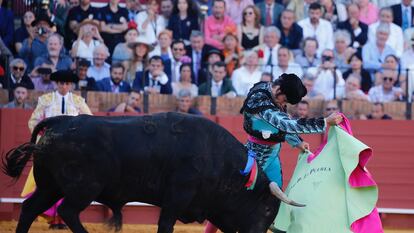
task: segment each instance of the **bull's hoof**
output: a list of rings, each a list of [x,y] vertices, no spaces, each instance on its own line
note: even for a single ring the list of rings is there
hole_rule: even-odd
[[[50,224],[49,229],[57,230],[61,230],[68,229],[67,225],[63,224]]]

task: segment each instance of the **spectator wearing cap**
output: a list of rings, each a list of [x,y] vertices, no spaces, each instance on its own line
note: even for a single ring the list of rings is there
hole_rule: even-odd
[[[309,7],[309,17],[302,20],[297,23],[301,26],[303,30],[303,37],[315,37],[318,41],[319,45],[318,50],[318,56],[326,49],[333,49],[334,46],[333,41],[334,43],[333,34],[333,30],[332,26],[330,22],[326,20],[321,18],[322,16],[322,6],[318,3],[312,3]]]
[[[35,60],[39,57],[43,55],[48,53],[47,46],[46,42],[49,36],[53,32],[51,28],[55,26],[50,20],[48,16],[44,15],[38,15],[32,23],[32,30],[29,30],[29,37],[23,41],[22,47],[19,52],[19,56],[24,60],[27,65],[28,72],[31,72],[34,67]]]
[[[124,38],[125,42],[118,43],[115,48],[112,55],[112,62],[120,62],[126,65],[126,64],[132,57],[132,50],[127,45],[135,41],[138,36],[138,32],[135,26],[135,28],[134,28],[129,28],[125,34]]]
[[[191,91],[190,91],[186,89],[183,89],[179,91],[177,97],[177,105],[176,112],[184,113],[189,114],[198,115],[202,115],[202,113],[197,109],[193,107],[193,97]]]
[[[13,12],[8,9],[4,8],[6,7],[1,7],[4,0],[0,0],[0,37],[8,48],[12,51],[13,49],[13,43],[14,25],[13,21],[14,19]]]
[[[146,11],[142,11],[137,14],[135,18],[135,21],[138,26],[138,31],[140,35],[144,37],[146,41],[150,44],[155,45],[157,44],[157,38],[160,32],[164,30],[167,25],[167,21],[163,16],[158,14],[159,10],[159,4],[157,0],[147,0],[147,6]]]
[[[362,67],[363,62],[362,57],[360,52],[355,52],[357,53],[352,54],[348,60],[349,65],[350,63],[350,68],[342,74],[345,81],[350,75],[357,76],[361,83],[361,90],[365,93],[367,94],[369,90],[372,86],[372,81],[369,72]]]
[[[404,41],[403,32],[400,26],[397,25],[393,23],[393,14],[391,9],[387,7],[386,8],[382,8],[379,13],[379,20],[376,22],[370,25],[368,31],[368,40],[371,41],[375,41],[376,39],[376,33],[380,24],[384,24],[389,25],[389,35],[386,44],[392,48],[395,52],[397,56],[397,57],[401,57],[402,54],[404,49]]]
[[[77,63],[78,67],[78,69],[77,69],[79,81],[75,85],[75,90],[81,90],[94,91],[97,89],[96,84],[96,82],[94,78],[90,77],[87,76],[87,71],[90,65],[90,63],[88,60],[84,59],[80,59]]]
[[[116,93],[125,92],[130,92],[131,88],[130,84],[128,82],[124,81],[124,74],[125,70],[124,66],[120,63],[113,63],[110,69],[110,77],[105,78],[101,80],[96,83],[97,89],[97,91]]]
[[[288,9],[285,9],[281,14],[281,18],[279,22],[276,24],[277,27],[281,32],[280,44],[287,47],[291,50],[296,54],[299,54],[300,48],[300,44],[303,38],[303,31],[301,27],[296,23],[295,19],[295,15],[293,11]]]
[[[63,42],[63,37],[57,33],[52,33],[48,38],[46,42],[47,48],[47,53],[40,56],[40,57],[36,58],[34,65],[37,66],[41,64],[46,60],[51,62],[54,66],[53,68],[57,70],[66,70],[71,69],[72,61],[72,60],[69,56],[64,53],[63,46],[64,40]]]
[[[7,78],[0,79],[0,83],[3,89],[6,89],[10,90],[10,94],[12,94],[12,90],[14,90],[18,84],[22,84],[26,86],[27,89],[34,89],[34,87],[33,83],[29,77],[25,74],[27,66],[23,60],[19,58],[16,58],[11,61],[9,66],[10,68],[10,73]]]
[[[171,80],[167,76],[164,71],[164,63],[163,59],[159,56],[155,55],[149,59],[149,66],[147,71],[137,72],[136,77],[133,84],[133,89],[143,91],[149,94],[172,94]]]
[[[346,21],[340,22],[338,23],[337,28],[338,29],[346,30],[351,36],[351,47],[358,49],[365,45],[368,39],[368,25],[364,23],[359,20],[360,14],[360,10],[357,4],[350,4],[347,8],[348,14],[348,18]]]
[[[215,62],[212,67],[213,71],[212,75],[212,79],[207,81],[199,86],[199,95],[208,95],[214,97],[224,96],[227,97],[232,98],[236,96],[236,91],[232,85],[232,81],[228,78],[227,77],[226,66],[224,62]]]
[[[128,45],[131,48],[132,52],[132,56],[128,63],[128,64],[125,75],[125,81],[131,85],[132,87],[133,82],[136,77],[136,73],[139,72],[144,71],[148,64],[148,56],[149,52],[153,49],[152,45],[148,44],[143,37],[139,36],[138,36],[135,41],[134,41]]]
[[[24,84],[20,83],[19,84],[18,83],[13,91],[13,100],[1,107],[4,108],[13,108],[28,109],[32,109],[32,106],[26,102],[28,102],[28,90],[26,86]]]
[[[220,50],[215,49],[211,49],[211,50],[207,52],[203,62],[204,66],[199,70],[197,84],[199,86],[203,83],[208,82],[206,81],[211,81],[213,72],[213,64],[220,61],[224,61],[224,57]]]
[[[72,44],[71,54],[73,58],[82,58],[90,61],[91,63],[93,60],[93,52],[96,47],[101,43],[103,43],[103,40],[98,30],[99,26],[96,22],[92,20],[87,19],[83,21],[79,27],[79,31],[77,40]]]
[[[173,32],[173,40],[180,40],[178,39],[184,40],[188,45],[190,42],[190,34],[194,30],[200,30],[200,25],[198,21],[198,10],[195,4],[192,0],[179,0],[175,1],[173,11],[171,16],[169,20],[168,19],[168,24],[167,28]],[[237,13],[240,14],[240,12]]]
[[[226,10],[226,7],[232,7],[230,6],[226,6],[226,0],[213,0],[213,14],[207,17],[204,23],[205,23],[204,32],[206,40],[205,39],[206,43],[220,50],[224,48],[223,42],[222,42],[225,35],[228,31],[230,29],[236,28],[236,24],[234,22],[230,17],[225,14]]]
[[[87,76],[95,79],[95,81],[99,81],[103,79],[110,76],[110,65],[104,61],[110,56],[108,49],[104,44],[99,44],[101,45],[96,46],[93,52],[93,61],[92,65],[88,68]]]
[[[79,26],[82,21],[86,19],[93,20],[95,20],[98,24],[99,20],[98,22],[99,15],[98,8],[93,7],[90,2],[92,1],[88,0],[80,0],[80,2],[79,6],[76,6],[70,9],[68,15],[66,22],[65,33],[65,46],[68,50],[72,47],[73,43],[76,39],[79,31]]]
[[[123,41],[124,32],[128,29],[128,11],[123,7],[119,6],[120,0],[110,0],[108,5],[99,9],[99,13],[100,27],[102,34],[103,39],[109,50],[111,55],[114,49],[117,44]]]
[[[32,34],[32,27],[31,25],[34,20],[35,20],[35,16],[33,12],[29,10],[25,12],[22,19],[22,26],[17,29],[14,33],[14,47],[16,52],[19,53],[20,49],[22,48],[23,42],[23,41],[29,37],[29,32],[30,30]]]

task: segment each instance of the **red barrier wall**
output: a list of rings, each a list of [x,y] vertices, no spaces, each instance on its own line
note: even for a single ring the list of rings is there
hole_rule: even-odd
[[[382,208],[391,208],[414,209],[414,148],[413,144],[414,134],[414,121],[393,121],[351,121],[355,136],[368,145],[373,148],[374,154],[367,167],[373,175],[379,187],[379,199],[378,206]],[[2,155],[11,148],[29,140],[30,135],[26,124],[32,112],[23,110],[5,109],[0,109],[0,151]],[[126,207],[125,212],[125,222],[155,223],[158,210],[152,207]],[[247,137],[243,130],[241,116],[206,116],[211,120],[215,121],[230,131],[240,141],[245,142]],[[22,176],[15,185],[11,185],[11,179],[0,173],[0,197],[19,197],[23,185],[29,170],[27,166]],[[285,144],[282,150],[281,157],[284,175],[284,184],[286,185],[293,171],[296,162],[298,151]],[[105,207],[96,206],[88,208],[88,213],[82,214],[82,218],[91,221],[100,221],[108,215]],[[0,219],[16,219],[20,206],[15,204],[4,204],[0,205]],[[392,226],[396,224],[414,227],[414,215],[398,215],[398,221],[390,220],[389,215],[384,215],[384,222]],[[311,144],[311,149],[315,149],[321,143],[321,135],[304,135],[304,139]],[[151,217],[139,220],[136,215],[144,216],[149,212]],[[95,115],[109,115],[105,113],[99,113]]]

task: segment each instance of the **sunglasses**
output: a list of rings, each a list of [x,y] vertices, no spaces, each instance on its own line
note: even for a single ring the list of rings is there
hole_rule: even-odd
[[[184,51],[184,49],[182,48],[173,48],[174,51]]]
[[[24,71],[24,67],[20,67],[14,66],[13,69],[15,71],[19,71],[23,72]]]
[[[255,13],[251,12],[244,12],[244,15],[253,15]]]
[[[326,111],[336,111],[338,109],[334,107],[331,108],[326,108]]]
[[[393,78],[391,77],[383,77],[384,82],[385,81],[389,81],[392,82],[393,80]]]

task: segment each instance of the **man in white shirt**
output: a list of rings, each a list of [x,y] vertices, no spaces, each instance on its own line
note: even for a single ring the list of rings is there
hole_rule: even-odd
[[[404,40],[402,28],[397,25],[393,23],[393,14],[391,8],[382,8],[379,13],[379,21],[378,21],[374,23],[369,26],[368,37],[368,41],[375,41],[376,37],[376,31],[378,27],[381,23],[389,24],[390,26],[390,34],[386,43],[388,45],[393,49],[395,50],[397,56],[400,58],[402,54],[404,49]]]
[[[292,73],[296,75],[301,79],[303,75],[303,71],[299,64],[296,63],[292,61],[292,54],[288,48],[283,46],[278,49],[277,55],[278,63],[278,64],[273,70],[272,74],[274,79],[276,79],[281,75],[284,73],[288,73],[286,74]],[[270,72],[270,69],[265,71]]]
[[[253,85],[261,80],[262,72],[260,71],[258,63],[259,63],[258,52],[250,50],[245,52],[244,56],[245,60],[245,64],[241,67],[237,69],[233,72],[231,80],[234,87],[238,96],[247,96],[250,89]]]
[[[303,30],[303,38],[310,37],[315,37],[319,43],[318,54],[319,55],[326,49],[333,49],[334,45],[333,30],[332,26],[330,22],[321,18],[322,16],[322,6],[318,3],[312,3],[309,7],[309,17],[302,20],[297,23],[301,26]]]
[[[321,59],[321,63],[319,67],[313,67],[308,69],[308,72],[316,78],[314,85],[314,90],[318,92],[323,94],[326,100],[338,99],[339,97],[343,96],[344,89],[345,85],[345,82],[340,71],[335,67],[334,58],[334,53],[332,49],[327,49],[323,51]]]
[[[399,87],[394,87],[394,85],[397,79],[397,76],[395,72],[391,70],[383,70],[381,73],[382,83],[381,85],[375,86],[370,89],[368,93],[370,101],[375,103],[378,102],[382,103],[384,102],[388,102],[402,100],[403,96],[403,90]]]
[[[172,82],[179,82],[180,80],[180,67],[182,64],[181,59],[186,53],[185,46],[184,42],[180,40],[181,41],[174,41],[171,46],[172,53],[174,58],[170,60],[170,63],[166,62],[167,69],[170,69],[171,71],[169,78]],[[168,75],[168,70],[167,73]]]

